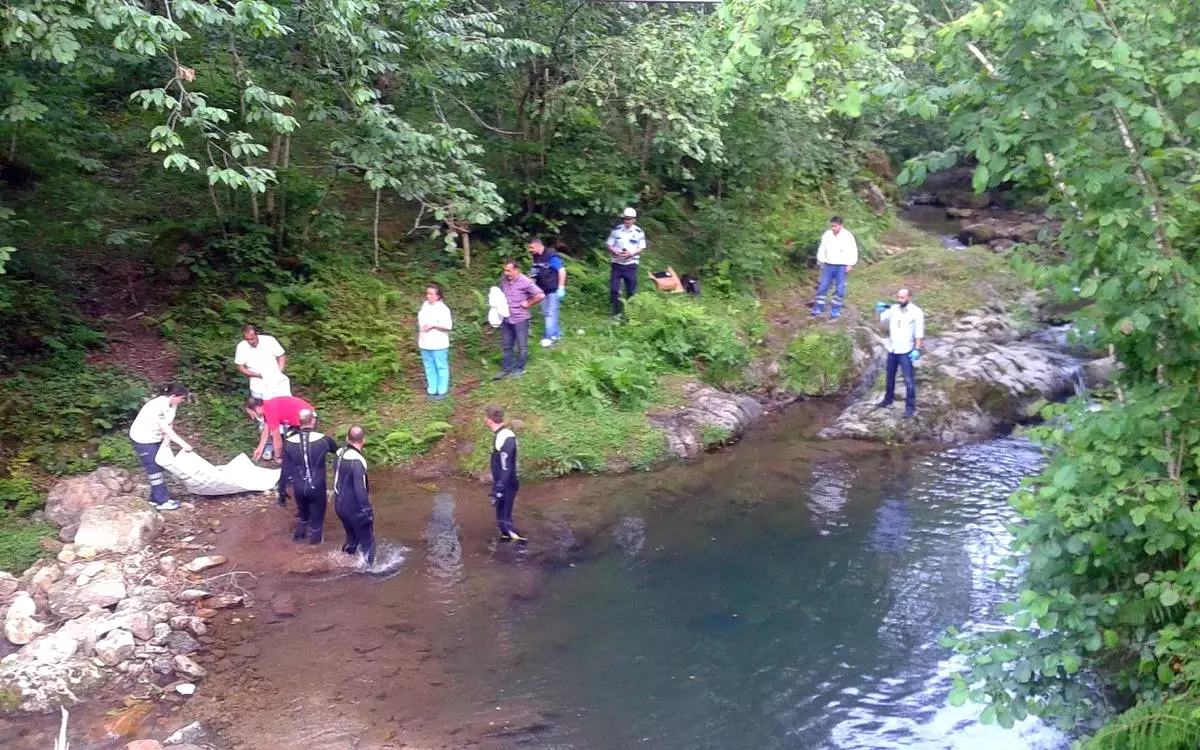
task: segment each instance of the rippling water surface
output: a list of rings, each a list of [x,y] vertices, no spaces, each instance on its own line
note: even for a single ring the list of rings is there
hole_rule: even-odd
[[[734,456],[692,468],[670,487],[654,477],[599,485],[596,491],[641,493],[630,514],[613,526],[606,553],[556,574],[542,594],[519,608],[510,622],[514,646],[521,655],[502,678],[508,698],[552,707],[556,725],[533,746],[564,748],[971,748],[1065,748],[1065,738],[1032,720],[1013,730],[979,726],[974,708],[954,709],[944,702],[954,665],[938,641],[948,626],[986,627],[997,620],[994,610],[1015,582],[992,580],[1009,539],[1007,495],[1042,461],[1037,450],[1021,440],[1007,439],[933,454],[880,452],[850,457],[806,452],[800,444],[741,446]]]

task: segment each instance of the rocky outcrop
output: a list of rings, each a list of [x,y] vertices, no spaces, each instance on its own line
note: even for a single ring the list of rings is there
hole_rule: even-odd
[[[64,527],[78,524],[81,516],[86,509],[111,503],[113,499],[120,495],[135,492],[138,488],[129,473],[121,469],[112,467],[101,467],[88,474],[59,481],[50,491],[46,501],[45,510],[46,518],[57,526]]]
[[[163,528],[163,520],[161,514],[142,499],[130,496],[120,496],[110,499],[107,503],[85,508],[78,518],[79,527],[74,536],[74,545],[89,547],[98,551],[109,551],[121,553],[128,553],[147,546],[155,540]]]
[[[701,384],[689,383],[682,388],[687,404],[675,411],[648,414],[651,424],[664,429],[670,453],[680,458],[691,459],[703,453],[707,445],[734,441],[740,438],[751,424],[761,417],[763,412],[761,405],[752,397],[727,393]]]
[[[1036,244],[1055,234],[1057,230],[1056,225],[1048,219],[1041,215],[1012,211],[999,211],[964,222],[956,238],[965,245],[983,245],[996,252],[1003,252],[1018,244]]]
[[[883,410],[875,406],[882,398],[885,378],[878,376],[867,393],[844,411],[820,436],[826,438],[853,438],[900,442],[934,441],[953,444],[986,437],[1028,418],[1028,409],[1035,401],[1059,399],[1075,392],[1086,372],[1082,363],[1053,344],[1024,337],[1018,324],[1009,314],[998,310],[979,311],[960,318],[949,332],[927,340],[923,356],[916,362],[917,392],[917,415],[911,419],[903,417],[903,381],[897,383],[896,404]],[[881,339],[877,350],[880,360],[884,357]]]

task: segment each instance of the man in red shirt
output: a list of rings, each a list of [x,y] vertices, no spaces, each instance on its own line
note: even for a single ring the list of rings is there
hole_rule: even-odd
[[[298,428],[300,424],[300,411],[307,411],[315,413],[314,407],[303,399],[291,395],[264,400],[256,397],[247,398],[246,409],[264,420],[265,425],[252,458],[257,461],[261,458],[269,435],[273,443],[274,455],[282,459],[279,485],[279,506],[286,506],[286,489],[290,479],[291,469],[283,450],[282,435],[282,428]]]

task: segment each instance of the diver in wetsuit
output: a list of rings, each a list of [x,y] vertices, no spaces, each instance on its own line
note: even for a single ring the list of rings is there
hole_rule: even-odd
[[[375,548],[373,534],[373,510],[369,500],[367,466],[362,450],[365,443],[365,431],[361,426],[353,425],[347,433],[347,444],[337,451],[334,479],[335,510],[346,532],[346,541],[341,551],[352,555],[360,552],[367,564],[374,563]]]
[[[293,539],[299,543],[307,538],[310,544],[320,544],[323,537],[323,527],[326,509],[326,459],[338,449],[333,439],[314,430],[315,414],[310,410],[304,409],[299,412],[299,430],[291,434],[284,442],[285,463],[291,470],[290,482],[296,500],[298,520]]]
[[[491,455],[491,469],[493,481],[491,493],[491,501],[495,509],[500,541],[510,541],[525,542],[525,538],[516,530],[512,518],[513,507],[519,487],[517,468],[517,443],[515,433],[504,424],[504,410],[499,407],[489,407],[486,412],[487,424],[494,434],[493,447]]]

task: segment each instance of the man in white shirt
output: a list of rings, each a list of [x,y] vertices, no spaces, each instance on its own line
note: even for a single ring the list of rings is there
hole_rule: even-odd
[[[876,406],[880,408],[888,407],[893,403],[897,368],[903,372],[906,391],[906,404],[904,416],[908,418],[915,415],[915,381],[913,363],[918,358],[924,335],[924,312],[911,301],[911,295],[908,289],[900,289],[897,294],[898,303],[890,305],[882,302],[875,304],[880,316],[880,321],[890,327],[886,346],[888,354],[887,360],[886,390],[883,400]]]
[[[277,339],[269,335],[260,334],[254,325],[246,325],[243,330],[243,340],[236,346],[234,362],[240,373],[248,378],[250,395],[265,401],[276,397],[291,396],[290,380],[283,372],[286,365],[286,356],[285,351]],[[246,414],[263,428],[263,420],[247,409]],[[271,461],[273,451],[264,451],[264,458]]]
[[[837,319],[840,315],[846,288],[846,276],[858,262],[858,249],[853,234],[844,228],[841,216],[835,216],[831,218],[831,227],[823,233],[818,250],[817,259],[821,269],[820,281],[815,303],[812,312],[812,317],[823,317],[825,308],[827,295],[831,286],[834,287],[831,309],[831,319]]]
[[[640,255],[646,248],[646,237],[642,229],[636,224],[637,212],[631,207],[626,207],[622,215],[622,223],[611,231],[606,243],[610,254],[610,302],[613,315],[620,315],[624,309],[620,299],[620,284],[624,283],[626,300],[637,292],[637,277]]]

